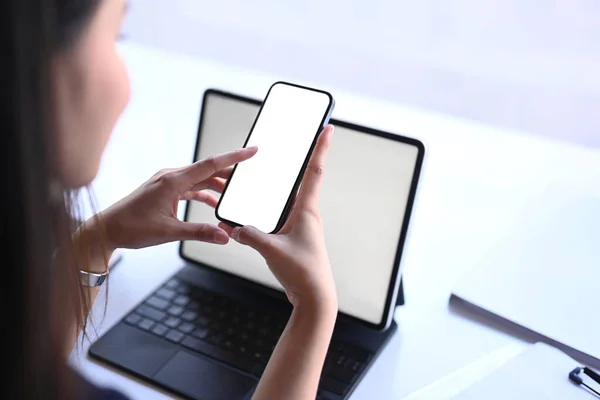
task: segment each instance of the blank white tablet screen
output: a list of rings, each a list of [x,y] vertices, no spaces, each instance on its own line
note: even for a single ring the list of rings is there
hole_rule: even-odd
[[[380,324],[387,316],[383,315],[397,252],[407,204],[420,149],[413,145],[377,136],[336,125],[327,159],[320,197],[320,210],[324,225],[326,241],[335,280],[339,301],[339,307],[342,312],[373,324]],[[258,105],[213,93],[207,97],[200,134],[198,158],[237,149],[243,145],[259,110]],[[262,257],[252,249],[232,241],[224,246],[186,240],[181,251],[187,258],[275,289],[282,290]],[[188,211],[188,221],[218,223],[213,209],[201,203],[191,202]]]

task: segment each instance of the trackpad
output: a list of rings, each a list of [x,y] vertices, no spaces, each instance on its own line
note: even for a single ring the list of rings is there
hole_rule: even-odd
[[[225,400],[246,399],[256,384],[256,381],[228,368],[185,352],[179,351],[168,363],[157,372],[154,378],[157,382],[192,398],[202,400]]]

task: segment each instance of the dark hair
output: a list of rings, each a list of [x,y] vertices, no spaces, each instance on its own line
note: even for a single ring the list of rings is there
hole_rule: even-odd
[[[58,175],[55,165],[53,118],[51,114],[51,58],[59,51],[63,51],[74,44],[95,12],[100,0],[1,0],[0,15],[7,19],[0,24],[0,48],[3,54],[1,63],[8,70],[0,74],[0,90],[1,96],[0,119],[2,126],[0,133],[0,174],[3,187],[2,206],[0,210],[0,240],[2,244],[0,286],[0,315],[2,319],[2,339],[0,343],[3,367],[2,398],[26,398],[61,399],[74,397],[65,360],[68,353],[69,321],[81,320],[83,306],[75,258],[71,253],[71,218],[62,192],[52,185]]]

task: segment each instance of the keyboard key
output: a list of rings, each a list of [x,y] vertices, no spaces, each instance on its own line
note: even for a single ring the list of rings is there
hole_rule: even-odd
[[[210,321],[209,327],[214,331],[221,331],[223,327],[223,324],[217,321],[212,321],[211,323]]]
[[[345,350],[347,346],[346,343],[342,342],[339,342],[335,344],[334,347],[337,353],[343,353]]]
[[[336,364],[338,359],[342,356],[330,347],[328,350],[325,361],[330,364]]]
[[[214,304],[218,309],[223,310],[230,309],[233,303],[227,297],[219,296],[215,296]]]
[[[209,293],[206,293],[202,295],[202,299],[204,303],[209,304],[210,304],[214,303],[215,299],[215,297],[214,295]]]
[[[209,333],[208,329],[202,328],[198,328],[191,334],[195,337],[199,339],[205,339],[208,337]]]
[[[343,396],[348,389],[348,385],[337,380],[326,377],[323,377],[320,382],[319,387],[336,394]]]
[[[362,365],[364,365],[358,361],[354,361],[354,362],[350,368],[351,368],[351,370],[355,372],[355,373],[360,371],[362,369]]]
[[[190,301],[190,299],[188,296],[184,295],[179,295],[179,296],[175,298],[173,302],[175,305],[182,306],[182,307],[187,305]]]
[[[215,359],[224,362],[244,371],[248,372],[253,371],[254,363],[248,359],[236,355],[230,352],[212,345],[203,341],[201,341],[191,337],[187,337],[181,344],[193,350]]]
[[[141,318],[139,315],[135,314],[130,314],[125,320],[125,322],[131,325],[137,325],[141,319]]]
[[[171,300],[178,294],[174,291],[170,289],[164,288],[160,288],[156,293],[156,295],[170,301]]]
[[[206,340],[210,343],[219,346],[224,340],[224,338],[219,334],[212,334],[214,335],[209,335]]]
[[[181,284],[175,288],[176,293],[181,294],[189,294],[192,290],[190,287],[183,284]]]
[[[186,336],[182,333],[178,331],[174,330],[170,330],[166,336],[164,337],[167,339],[173,342],[178,343],[182,341],[185,337]]]
[[[170,305],[169,302],[161,298],[154,296],[146,300],[146,304],[163,311]]]
[[[176,289],[180,284],[178,280],[176,279],[172,279],[164,285],[166,286],[164,287],[171,289]]]
[[[180,326],[179,324],[178,330],[186,334],[188,334],[194,331],[195,330],[195,326],[189,323],[185,322],[183,322]]]
[[[227,339],[222,345],[223,348],[230,351],[234,349],[234,342],[229,339]]]
[[[232,309],[232,311],[234,314],[238,314],[238,315],[242,314],[246,312],[242,305],[238,304],[235,304]]]
[[[220,320],[224,320],[226,319],[228,315],[226,311],[225,313],[223,310],[216,313],[216,317]]]
[[[192,311],[186,311],[181,314],[181,319],[182,319],[189,322],[196,320],[197,316],[197,313]]]
[[[201,310],[202,309],[202,305],[198,302],[194,300],[190,300],[187,305],[186,308],[191,311],[195,311],[196,312]]]
[[[350,383],[354,380],[355,374],[351,369],[339,368],[333,368],[327,375],[330,377],[342,382]]]
[[[258,362],[264,363],[268,362],[269,358],[269,355],[263,352],[259,351],[255,351],[252,356],[252,358],[256,361],[260,361]]]
[[[263,327],[258,330],[258,333],[263,336],[267,336],[269,333],[269,329],[265,328],[267,327]]]
[[[136,313],[144,317],[151,319],[155,321],[160,321],[167,315],[162,311],[160,311],[151,307],[145,306],[146,305],[142,305],[136,309]]]
[[[230,336],[234,337],[233,336],[237,337],[238,336],[238,332],[235,328],[231,327],[230,327],[225,330],[226,335]]]
[[[181,322],[181,320],[179,318],[175,317],[170,317],[163,321],[163,322],[165,325],[171,328],[176,328]]]
[[[335,361],[335,364],[339,367],[343,366],[345,363],[347,359],[346,360],[346,356],[342,355]]]
[[[204,327],[208,326],[210,322],[209,319],[203,316],[201,316],[196,319],[195,324],[198,326]]]
[[[178,316],[182,314],[184,310],[182,307],[178,306],[171,306],[167,311],[169,314],[174,316]]]
[[[316,399],[317,400],[330,400],[330,398],[325,395],[321,393],[318,393]]]
[[[347,348],[346,354],[351,358],[362,363],[363,363],[369,358],[370,354],[369,352],[363,349],[354,346],[348,349]]]
[[[258,350],[262,351],[266,349],[267,343],[262,339],[260,338],[254,341],[253,342],[253,346]]]
[[[143,330],[149,331],[155,324],[154,321],[153,321],[149,319],[143,319],[138,323],[138,327]]]
[[[159,336],[164,336],[167,331],[169,330],[166,326],[159,323],[160,324],[156,324],[152,330],[152,334],[153,333]]]

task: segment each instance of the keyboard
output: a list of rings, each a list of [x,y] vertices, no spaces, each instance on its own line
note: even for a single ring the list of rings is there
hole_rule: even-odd
[[[125,323],[198,353],[220,361],[257,377],[261,376],[285,326],[289,317],[289,313],[273,310],[257,310],[244,303],[199,287],[193,286],[176,279],[171,279],[151,295],[124,319]],[[345,396],[370,360],[374,355],[366,350],[346,342],[332,340],[328,351],[319,386],[318,400],[328,400],[324,390],[341,396]]]

